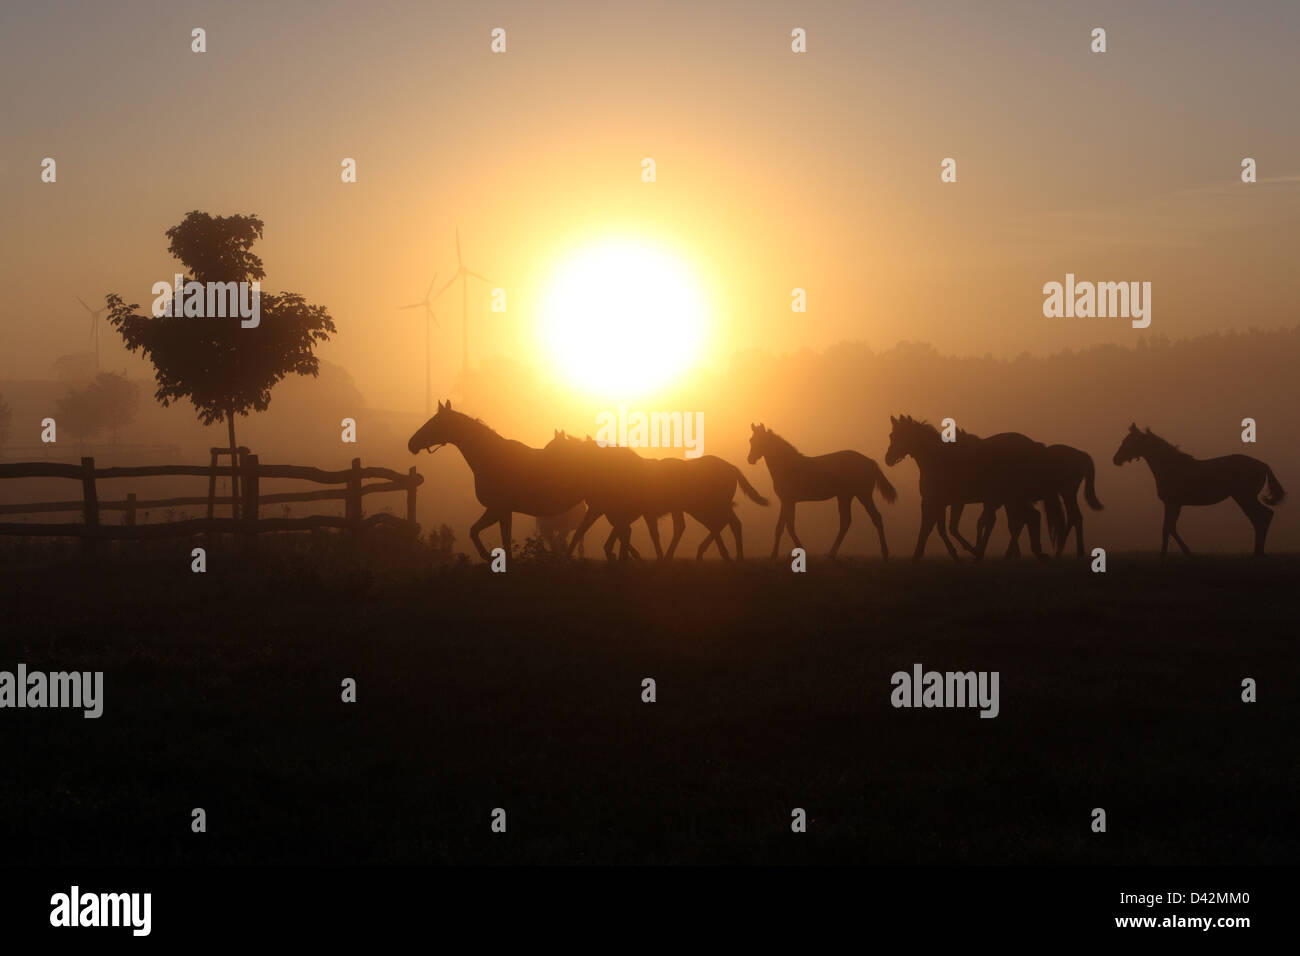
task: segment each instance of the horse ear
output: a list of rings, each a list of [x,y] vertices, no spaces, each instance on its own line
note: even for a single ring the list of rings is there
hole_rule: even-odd
[[[452,406],[450,400],[451,399],[448,399],[445,407],[449,410],[451,410]]]
[[[891,415],[890,417],[891,425],[896,425],[897,421],[896,417]]]
[[[442,411],[443,405],[443,404],[441,400],[439,400],[438,403],[438,409]]]
[[[1130,431],[1135,433],[1139,431],[1138,427],[1136,426],[1135,422],[1131,422],[1130,427]]]
[[[752,422],[751,423],[751,431],[753,432],[757,432],[758,430],[757,425]]]

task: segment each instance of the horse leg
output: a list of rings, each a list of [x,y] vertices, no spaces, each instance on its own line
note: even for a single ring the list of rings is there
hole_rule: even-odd
[[[632,545],[630,540],[631,530],[631,522],[621,526],[618,533],[620,542],[620,561],[626,561],[629,556],[641,561],[641,556],[636,548]]]
[[[1042,519],[1037,509],[1030,503],[1025,503],[1023,516],[1027,521],[1031,549],[1034,555],[1040,559],[1048,557],[1044,554],[1041,545],[1041,537]]]
[[[866,495],[860,495],[859,499],[866,510],[877,532],[881,548],[882,560],[888,560],[888,549],[884,532],[882,516],[874,504],[871,493],[867,491]]]
[[[1018,504],[1007,502],[1004,508],[1006,515],[1009,534],[1009,542],[1004,557],[1008,559],[1018,559],[1021,555],[1019,543],[1019,536],[1025,525],[1026,521],[1025,514]],[[992,521],[996,522],[996,513],[994,513]]]
[[[975,554],[975,548],[960,534],[960,522],[964,509],[964,504],[959,503],[951,506],[950,518],[948,527],[951,533],[968,553]],[[978,543],[980,525],[977,521],[977,531],[976,535]]]
[[[1264,547],[1266,536],[1274,514],[1273,510],[1261,502],[1253,494],[1247,495],[1241,494],[1232,496],[1250,520],[1255,532],[1255,543],[1254,554],[1257,558],[1265,555]]]
[[[709,529],[710,533],[700,545],[697,551],[697,560],[702,560],[708,547],[711,542],[716,544],[720,554],[724,560],[730,561],[731,559],[722,537],[721,532],[723,525],[716,528],[706,525]]]
[[[742,529],[741,521],[736,514],[733,506],[730,510],[729,518],[727,523],[732,529],[735,539],[736,549],[736,557],[737,561],[743,561],[743,552]]]
[[[485,528],[499,521],[497,514],[489,507],[483,514],[471,527],[469,533],[471,540],[483,560],[490,561],[490,555],[480,539],[479,533]]]
[[[501,532],[502,545],[508,560],[512,554],[511,543],[511,533],[513,512],[507,510],[500,519],[499,523]]]
[[[1162,531],[1161,556],[1163,560],[1167,556],[1168,540],[1171,535],[1186,555],[1190,555],[1190,551],[1176,532],[1176,522],[1181,510],[1181,505],[1166,502],[1164,520]]]
[[[848,496],[840,496],[838,500],[840,523],[839,532],[830,551],[830,558],[836,559],[839,548],[851,524],[851,511],[852,495]]]
[[[680,511],[672,511],[673,531],[673,535],[665,556],[669,559],[673,558],[675,551],[684,532],[685,524],[684,514]]]
[[[585,556],[583,544],[585,534],[601,513],[597,510],[589,506],[586,511],[568,546],[568,554],[572,555],[575,546],[579,548],[579,553]]]
[[[655,549],[657,559],[664,559],[658,528],[658,518],[646,514],[643,518]]]
[[[935,524],[935,528],[941,540],[946,547],[953,560],[959,562],[959,556],[948,535],[942,520],[943,515],[941,506],[937,515],[934,519]]]
[[[796,548],[803,548],[802,542],[798,538],[795,528],[795,513],[796,503],[792,502],[789,509],[789,513],[787,521],[787,528]]]
[[[921,519],[917,542],[913,554],[913,561],[919,561],[923,557],[927,540],[930,532],[933,528],[936,520],[933,506],[922,501]],[[940,508],[938,519],[942,519],[943,514]]]
[[[779,550],[783,529],[791,517],[794,505],[782,500],[775,531],[773,548],[771,556],[771,561],[776,561]]]
[[[981,561],[987,551],[988,545],[997,520],[997,506],[986,502],[983,507],[977,523],[976,545],[972,552],[977,561]],[[1009,529],[1013,529],[1013,524],[1008,513],[1008,523]],[[1013,545],[1015,544],[1013,531]]]

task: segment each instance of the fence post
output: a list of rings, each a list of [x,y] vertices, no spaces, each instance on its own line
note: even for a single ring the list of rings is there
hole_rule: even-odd
[[[347,512],[346,517],[351,522],[353,533],[359,535],[361,527],[362,508],[361,501],[361,467],[360,458],[353,458],[351,464],[351,474],[348,480]]]
[[[232,519],[239,520],[239,477],[241,456],[239,448],[233,446],[230,450],[231,458],[231,497]]]
[[[83,473],[82,479],[83,489],[83,512],[86,531],[83,540],[83,550],[86,555],[93,555],[96,550],[97,536],[99,521],[99,510],[95,477],[95,463],[93,457],[82,457],[81,462]]]
[[[258,529],[259,505],[259,457],[255,454],[243,454],[241,461],[243,504],[243,516],[247,530],[247,544],[250,548],[256,544]]]
[[[416,524],[416,505],[418,482],[418,475],[415,466],[411,466],[408,473],[407,502],[406,518],[409,523]]]
[[[210,521],[214,516],[214,508],[215,504],[218,456],[217,449],[211,449],[210,468],[207,511],[207,517]]]
[[[128,493],[126,500],[127,505],[125,519],[125,523],[127,527],[134,527],[136,523],[136,505],[137,497],[135,493]]]

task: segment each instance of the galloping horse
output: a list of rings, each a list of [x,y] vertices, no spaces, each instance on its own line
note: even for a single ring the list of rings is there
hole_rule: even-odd
[[[752,425],[748,464],[753,465],[765,457],[776,494],[782,503],[775,531],[772,559],[776,559],[783,532],[787,528],[796,547],[803,547],[796,534],[794,521],[796,504],[801,501],[821,501],[838,498],[840,523],[839,532],[829,552],[834,559],[851,524],[851,505],[855,497],[863,504],[877,532],[883,558],[889,559],[881,514],[873,502],[873,492],[878,485],[882,496],[887,503],[894,503],[898,494],[874,460],[853,450],[845,450],[812,457],[801,454],[790,442],[761,424]]]
[[[1139,430],[1134,422],[1114,456],[1115,466],[1140,458],[1145,459],[1155,479],[1157,495],[1165,505],[1160,557],[1165,558],[1171,534],[1186,556],[1191,552],[1177,532],[1176,525],[1182,506],[1217,504],[1230,496],[1249,518],[1255,530],[1255,556],[1263,556],[1266,535],[1273,516],[1270,506],[1279,504],[1285,499],[1285,492],[1269,465],[1249,456],[1237,454],[1205,460],[1197,459],[1147,429]],[[1259,495],[1266,487],[1268,492],[1261,501]]]
[[[922,504],[921,526],[912,560],[922,558],[930,531],[936,530],[953,560],[959,560],[943,522],[945,509],[971,503],[983,503],[987,512],[1005,506],[1012,529],[1014,543],[1020,527],[1030,520],[1029,513],[1034,511],[1030,502],[1045,496],[1039,489],[1043,483],[1041,451],[1044,447],[1019,433],[1004,433],[981,440],[967,434],[966,441],[944,442],[934,425],[905,416],[891,417],[892,431],[885,461],[892,467],[909,455],[918,463]],[[982,555],[991,523],[973,546],[958,537],[977,557]],[[1036,521],[1031,526],[1031,547],[1041,556]]]
[[[639,517],[644,519],[659,557],[672,558],[685,528],[684,513],[689,513],[710,531],[696,553],[701,559],[710,543],[716,543],[723,559],[731,560],[720,533],[724,527],[730,527],[736,540],[737,558],[744,559],[741,523],[734,511],[733,499],[738,485],[745,494],[761,506],[768,503],[733,465],[715,456],[708,455],[693,459],[643,459],[628,447],[602,446],[589,437],[585,440],[558,431],[544,450],[573,470],[582,484],[588,509],[570,544],[570,551],[579,544],[592,523],[604,513],[613,527],[604,549],[610,558],[616,537],[622,544],[621,558],[637,554],[630,544],[630,525]],[[673,516],[673,536],[665,556],[658,534],[658,517],[668,512]]]
[[[484,423],[452,409],[449,402],[438,402],[438,411],[409,440],[408,449],[413,455],[425,448],[431,452],[448,443],[459,449],[474,474],[476,496],[486,510],[470,529],[470,537],[483,560],[490,560],[490,555],[479,538],[479,531],[493,524],[500,524],[503,549],[509,554],[511,549],[511,524],[514,511],[536,517],[563,514],[583,499],[582,488],[572,475],[541,450],[501,436]]]

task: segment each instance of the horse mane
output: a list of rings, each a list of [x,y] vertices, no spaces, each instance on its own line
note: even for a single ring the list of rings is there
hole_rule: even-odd
[[[908,415],[901,415],[896,419],[900,423],[905,423],[909,425],[918,426],[931,432],[937,436],[939,433],[937,428],[928,422],[928,420],[914,419]]]
[[[765,429],[767,435],[785,449],[797,455],[801,454],[795,446],[789,440],[769,428]]]
[[[1191,454],[1183,450],[1177,445],[1160,436],[1147,427],[1144,431],[1145,435],[1159,443],[1168,450],[1184,458],[1193,458]]]
[[[446,410],[462,419],[466,422],[474,425],[496,437],[502,437],[493,428],[485,423],[481,418],[473,417],[463,412],[448,407]]]

